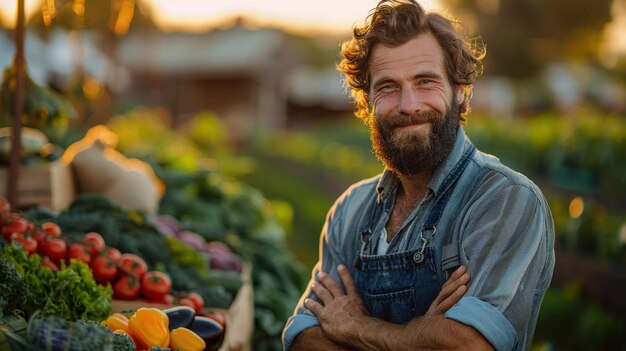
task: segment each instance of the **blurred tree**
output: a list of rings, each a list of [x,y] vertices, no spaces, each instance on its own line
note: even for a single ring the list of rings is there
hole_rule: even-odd
[[[148,8],[133,0],[88,1],[84,0],[41,0],[41,9],[33,14],[29,22],[29,27],[44,31],[52,27],[60,27],[70,30],[76,30],[87,29],[96,31],[103,34],[119,37],[124,35],[130,30],[148,30],[156,28]]]
[[[533,74],[543,65],[568,59],[597,61],[598,51],[604,27],[611,19],[611,6],[614,0],[530,0],[526,1],[512,0],[442,0],[447,4],[454,8],[460,19],[470,24],[470,30],[480,35],[487,46],[488,51],[486,65],[488,74],[502,74],[514,77],[523,77]]]
[[[107,66],[107,77],[116,77],[117,59],[116,55],[119,38],[125,35],[130,31],[152,31],[156,29],[149,8],[136,0],[109,0],[97,1],[75,0],[41,0],[41,8],[33,14],[29,20],[28,26],[45,39],[53,29],[61,28],[76,33],[71,38],[77,46],[82,47],[82,41],[78,40],[83,31],[91,33],[91,39],[96,41],[99,48],[113,64]],[[106,82],[98,82],[84,72],[86,58],[82,49],[76,58],[79,62],[76,68],[76,72],[70,77],[64,77],[62,84],[53,81],[49,82],[56,89],[71,99],[78,112],[79,118],[77,122],[88,128],[92,124],[104,122],[98,119],[107,119],[110,115],[110,100]],[[105,79],[109,82],[115,79]]]

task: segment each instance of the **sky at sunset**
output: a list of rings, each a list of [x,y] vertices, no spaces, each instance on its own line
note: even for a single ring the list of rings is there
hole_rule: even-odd
[[[140,6],[152,12],[155,22],[164,30],[205,31],[230,21],[237,17],[245,17],[252,25],[281,27],[303,34],[322,33],[332,35],[343,35],[350,31],[355,24],[362,22],[372,8],[377,4],[379,0],[212,0],[136,0]],[[610,67],[618,57],[626,54],[626,2],[616,1],[613,6],[613,21],[605,27],[602,54],[603,60]],[[0,0],[0,19],[5,27],[14,27],[17,0]],[[449,10],[441,5],[439,0],[420,0],[420,3],[428,9],[445,12]],[[32,14],[41,6],[42,0],[25,0],[27,14]],[[86,6],[91,1],[110,1],[108,0],[86,0]],[[51,4],[56,0],[44,0]]]
[[[329,33],[344,32],[351,29],[354,24],[361,22],[378,2],[378,0],[232,0],[225,1],[220,0],[138,0],[144,6],[152,10],[156,22],[162,28],[168,30],[184,30],[199,31],[208,29],[229,19],[239,16],[250,18],[260,25],[276,25],[290,28],[299,31],[323,31]],[[2,17],[2,23],[12,26],[15,21],[16,0],[0,0],[0,13]],[[27,13],[32,13],[41,5],[41,0],[26,0]],[[420,1],[427,9],[440,9],[438,0]],[[88,0],[85,6],[89,6]]]

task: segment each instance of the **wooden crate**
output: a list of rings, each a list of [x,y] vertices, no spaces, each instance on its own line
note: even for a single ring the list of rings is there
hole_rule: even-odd
[[[43,164],[27,166],[21,166],[18,172],[18,178],[17,182],[18,190],[17,196],[18,208],[40,207],[50,209],[54,211],[60,211],[66,209],[72,202],[75,198],[75,179],[70,165],[59,160],[52,162]],[[7,190],[8,170],[5,166],[0,169],[0,197],[7,198]]]
[[[251,350],[251,341],[254,328],[254,306],[253,289],[251,277],[251,267],[244,264],[242,272],[243,283],[229,309],[227,310],[226,319],[227,326],[224,341],[219,351],[247,351]]]

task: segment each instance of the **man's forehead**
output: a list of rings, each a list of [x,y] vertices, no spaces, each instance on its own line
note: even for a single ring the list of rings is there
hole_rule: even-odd
[[[396,69],[403,69],[416,68],[421,65],[426,65],[433,69],[441,67],[443,70],[443,51],[434,36],[430,33],[423,33],[416,36],[405,43],[397,46],[389,46],[382,43],[378,43],[373,46],[368,65],[370,78],[381,72]]]

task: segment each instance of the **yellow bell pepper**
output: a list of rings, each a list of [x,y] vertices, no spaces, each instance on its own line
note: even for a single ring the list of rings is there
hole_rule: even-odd
[[[205,349],[206,345],[205,341],[199,336],[195,333],[189,329],[182,327],[174,329],[170,333],[171,336],[170,347],[173,350],[184,351],[201,351]]]
[[[120,313],[114,313],[105,320],[100,323],[106,326],[112,331],[118,330],[122,330],[128,333],[129,329],[128,324],[129,320],[126,316]]]
[[[129,318],[129,326],[130,334],[136,338],[144,345],[148,348],[152,346],[168,347],[170,340],[169,326],[168,317],[161,310],[154,308],[149,308],[141,307]]]

